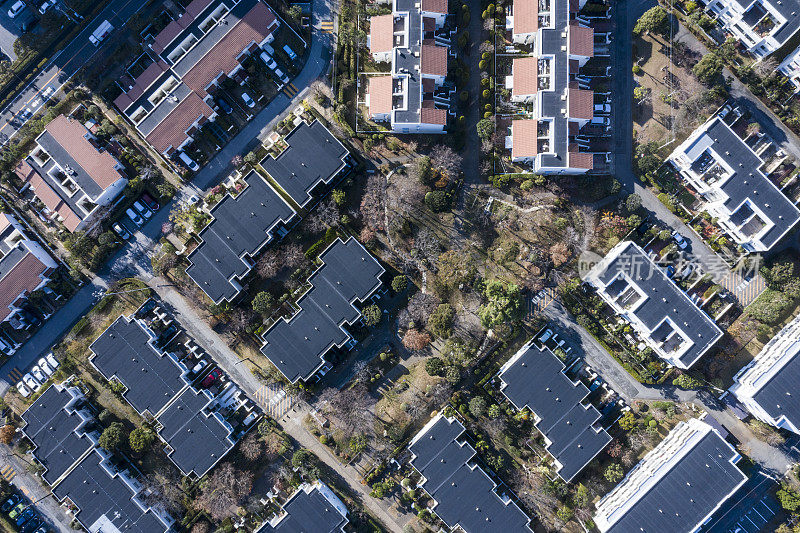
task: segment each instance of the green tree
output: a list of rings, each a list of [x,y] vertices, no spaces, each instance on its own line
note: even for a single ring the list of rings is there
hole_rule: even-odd
[[[677,387],[684,389],[691,390],[697,389],[701,387],[702,383],[697,379],[685,374],[683,374],[673,379],[672,384]]]
[[[606,480],[612,483],[616,483],[624,477],[624,473],[623,469],[621,465],[617,463],[612,463],[605,469],[604,476]]]
[[[151,429],[144,427],[137,427],[129,433],[129,438],[131,450],[137,453],[142,453],[151,446],[155,439],[155,434]]]
[[[692,71],[697,78],[704,84],[710,84],[716,81],[719,77],[723,68],[723,61],[717,54],[712,52],[704,55],[692,69]]]
[[[435,191],[430,191],[425,194],[424,201],[426,205],[432,211],[437,213],[446,211],[450,209],[450,199],[448,194],[442,190],[433,190]]]
[[[469,405],[469,411],[472,416],[476,418],[480,417],[484,414],[486,410],[487,404],[486,400],[481,396],[475,396],[470,400]]]
[[[362,313],[365,325],[369,327],[372,327],[376,325],[380,322],[382,315],[382,311],[377,305],[373,304],[368,306],[362,310]]]
[[[669,13],[661,6],[656,6],[645,12],[637,21],[633,29],[633,33],[640,35],[646,33],[666,34],[669,31],[670,23]]]
[[[342,207],[346,200],[346,194],[343,190],[339,189],[334,189],[331,194],[332,198],[337,206]]]
[[[437,357],[431,357],[426,360],[425,367],[427,373],[431,376],[440,376],[443,374],[445,366],[444,362],[441,358]]]
[[[635,417],[631,411],[627,411],[619,420],[619,424],[622,429],[626,431],[632,430],[636,425],[636,421]]]
[[[628,196],[625,201],[625,206],[626,210],[630,213],[636,213],[642,206],[642,198],[638,194],[634,193]]]
[[[257,293],[252,302],[252,309],[263,316],[268,315],[275,303],[274,297],[266,291],[262,291]]]
[[[438,305],[436,309],[431,314],[428,319],[428,329],[435,335],[442,338],[448,338],[452,333],[453,324],[455,316],[455,312],[451,305],[446,303]]]
[[[580,483],[576,488],[575,492],[572,499],[575,506],[581,508],[588,508],[591,502],[591,495],[588,489],[584,484]]]
[[[479,138],[483,140],[487,140],[491,138],[494,132],[494,121],[489,118],[485,118],[478,121],[476,127]]]
[[[449,366],[445,373],[445,377],[448,382],[452,385],[457,385],[461,378],[461,373],[458,367],[454,366]]]
[[[567,506],[563,506],[558,509],[556,513],[558,518],[564,523],[569,522],[572,518],[574,514],[573,510]]]
[[[514,322],[519,319],[522,308],[520,290],[517,285],[499,280],[493,280],[486,283],[484,291],[484,295],[486,302],[478,309],[478,314],[484,327],[491,328],[502,323],[509,323]]]
[[[781,290],[786,283],[794,277],[794,262],[789,258],[780,258],[771,263],[769,266],[763,266],[759,271],[770,288],[776,290]]]
[[[432,163],[430,157],[426,156],[422,156],[417,159],[415,169],[418,181],[425,185],[430,185],[433,173],[432,170]]]
[[[122,423],[118,422],[113,422],[103,431],[97,443],[102,447],[110,451],[116,450],[123,441],[124,437],[124,427]]]
[[[391,286],[392,290],[396,293],[401,293],[407,289],[408,283],[408,278],[404,275],[399,275],[392,278]]]
[[[498,418],[502,413],[500,406],[496,404],[492,404],[488,409],[487,414],[490,418]]]

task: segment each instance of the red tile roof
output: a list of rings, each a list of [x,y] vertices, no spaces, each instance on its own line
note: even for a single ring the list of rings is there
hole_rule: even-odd
[[[512,67],[513,73],[513,81],[512,96],[522,96],[534,94],[538,92],[538,57],[514,58]]]
[[[187,137],[186,132],[190,127],[201,115],[208,117],[213,114],[213,110],[195,93],[190,93],[184,100],[175,107],[172,111],[146,138],[149,143],[162,153],[170,147],[176,148],[185,141]]]
[[[271,32],[270,26],[276,18],[274,13],[264,3],[259,2],[185,75],[182,80],[189,88],[198,93],[202,97],[206,96],[205,87],[222,73],[226,74],[233,70],[239,63],[236,58],[242,51],[247,49],[253,41],[262,42]]]
[[[585,152],[576,152],[570,151],[568,155],[569,159],[569,164],[568,162],[570,168],[575,168],[591,170],[593,167],[593,154]]]
[[[576,55],[584,57],[592,57],[594,50],[594,29],[585,27],[573,23],[569,27],[569,51],[571,55]]]
[[[391,13],[386,15],[375,16],[370,19],[370,49],[371,53],[383,53],[391,51],[394,43],[393,38],[394,17]]]
[[[447,111],[442,109],[438,109],[434,107],[432,102],[429,103],[430,107],[427,106],[428,102],[423,100],[423,104],[420,110],[420,123],[425,124],[447,125]]]
[[[421,10],[424,12],[447,14],[448,12],[448,0],[422,0],[421,5]]]
[[[392,110],[392,88],[393,80],[392,76],[376,76],[368,78],[369,108],[370,114],[389,114]]]
[[[12,267],[0,281],[0,320],[4,320],[10,313],[9,306],[18,300],[22,294],[28,294],[37,288],[42,281],[41,276],[47,271],[48,267],[43,263],[33,254],[29,252],[16,264]]]
[[[115,99],[114,103],[117,108],[123,111],[142,95],[149,86],[169,68],[166,62],[160,60],[146,67],[145,71],[136,78],[134,86],[125,93],[122,94]]]
[[[568,102],[569,118],[587,120],[593,119],[593,105],[594,101],[593,96],[593,91],[589,90],[570,88],[568,91]]]
[[[21,160],[14,171],[24,182],[29,183],[35,194],[45,205],[51,212],[60,214],[63,219],[64,226],[71,232],[75,231],[84,218],[74,212],[68,204],[64,202],[54,190],[46,183],[38,172],[34,169],[25,160]]]
[[[538,31],[538,0],[513,0],[513,30],[515,34],[523,34],[534,33]]]
[[[79,122],[64,115],[60,115],[50,122],[45,128],[50,134],[101,189],[105,190],[123,177],[115,167],[119,163],[109,152],[100,152],[85,136],[89,134],[88,130]]]
[[[180,18],[169,23],[155,38],[152,47],[155,52],[159,54],[171,43],[173,39],[179,35],[181,31],[190,26],[196,18],[213,0],[193,0],[187,7],[185,11]]]
[[[421,48],[421,72],[424,74],[440,76],[446,76],[448,68],[448,48],[432,44],[434,41],[424,41]]]
[[[537,133],[538,121],[534,119],[525,119],[521,120],[513,120],[511,124],[513,141],[512,152],[512,159],[521,158],[528,158],[536,156],[538,152],[537,143]]]

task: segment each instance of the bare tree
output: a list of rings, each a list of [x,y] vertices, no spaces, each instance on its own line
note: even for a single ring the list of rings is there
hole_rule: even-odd
[[[441,301],[437,297],[432,294],[427,293],[417,292],[410,299],[406,308],[410,316],[414,323],[419,325],[426,324],[429,316]]]
[[[298,268],[305,263],[307,259],[303,252],[302,247],[296,243],[292,243],[282,248],[282,261],[285,266],[291,269],[295,269]]]
[[[776,60],[772,57],[768,57],[756,63],[753,68],[754,71],[760,78],[765,79],[770,77],[777,72],[778,64]]]
[[[164,472],[157,472],[143,478],[143,489],[141,493],[146,504],[150,506],[159,506],[169,513],[176,515],[180,514],[183,509],[182,500],[186,495],[181,488],[179,479]]]
[[[280,261],[278,256],[279,254],[273,249],[269,249],[261,255],[256,264],[256,270],[259,276],[263,279],[267,279],[276,276],[280,269]]]
[[[385,213],[386,182],[384,177],[378,173],[368,176],[364,192],[360,206],[360,213],[363,218],[365,226],[375,231],[385,231],[384,223]]]
[[[415,329],[408,329],[406,332],[402,340],[403,345],[410,350],[422,350],[430,343],[431,339],[429,334]]]
[[[330,196],[318,205],[316,209],[308,218],[306,222],[308,229],[314,232],[320,232],[324,231],[328,228],[338,224],[339,218],[339,209],[333,200]]]
[[[414,239],[414,247],[422,258],[426,260],[434,260],[438,257],[442,250],[442,243],[433,231],[426,227],[422,227],[417,233]]]
[[[433,166],[440,169],[444,172],[446,172],[451,179],[455,179],[461,169],[462,161],[462,157],[456,153],[453,149],[446,145],[438,144],[432,151],[430,157]]]
[[[241,449],[243,456],[249,461],[254,461],[260,458],[263,453],[264,449],[263,443],[258,437],[256,433],[250,432],[242,442]]]
[[[220,521],[230,516],[235,516],[237,505],[252,491],[253,476],[252,472],[236,470],[231,463],[226,462],[216,468],[202,486],[200,492],[195,500],[195,505],[208,513],[215,521]]]
[[[341,431],[345,440],[349,440],[353,435],[360,434],[369,436],[373,434],[374,428],[374,415],[372,410],[374,402],[367,389],[363,384],[359,383],[351,388],[339,391],[331,388],[324,390],[318,401],[327,414]]]

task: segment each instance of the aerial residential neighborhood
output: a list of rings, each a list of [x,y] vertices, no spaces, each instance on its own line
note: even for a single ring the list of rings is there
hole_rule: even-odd
[[[359,533],[363,532],[800,533],[800,0],[310,0],[5,0],[0,18],[0,531],[24,533]]]

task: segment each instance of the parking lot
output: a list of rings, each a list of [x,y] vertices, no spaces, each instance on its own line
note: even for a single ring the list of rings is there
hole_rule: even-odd
[[[733,497],[728,500],[712,517],[710,521],[701,529],[701,533],[756,533],[773,529],[769,525],[781,510],[781,506],[774,496],[774,490],[777,486],[776,481],[757,470]]]

